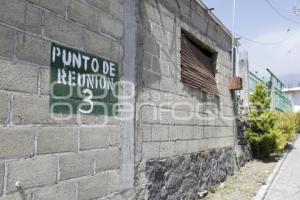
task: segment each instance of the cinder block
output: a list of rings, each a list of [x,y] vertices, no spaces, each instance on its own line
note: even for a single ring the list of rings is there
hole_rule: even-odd
[[[181,126],[169,126],[169,139],[174,141],[175,140],[179,140],[183,139],[183,127]]]
[[[96,0],[86,0],[86,2],[93,6],[95,6],[97,8],[109,13],[111,9],[111,1],[113,0],[100,0],[102,1]]]
[[[34,129],[26,128],[0,128],[0,159],[2,159],[26,157],[32,156],[34,152]]]
[[[160,81],[161,75],[147,70],[143,70],[142,75],[142,79],[144,86],[155,89],[160,89]]]
[[[150,19],[153,21],[157,22],[155,23],[160,23],[160,14],[157,9],[147,3],[146,4],[145,2],[143,6],[145,10],[145,13],[148,17]]]
[[[120,188],[120,172],[118,171],[112,171],[107,174],[108,186],[108,193],[111,193],[118,192]]]
[[[39,0],[39,5],[42,7],[54,12],[59,15],[64,16],[65,16],[65,4],[66,6],[65,0],[50,0],[52,1],[46,0]]]
[[[158,42],[154,39],[149,36],[145,36],[144,39],[143,48],[144,46],[144,51],[145,51],[151,54],[159,57],[160,55],[160,46]]]
[[[15,161],[9,162],[7,168],[8,172],[7,183],[7,192],[14,192],[18,190],[17,189],[14,184],[18,181],[22,183],[23,189],[27,189],[31,188],[51,185],[55,184],[57,175],[57,164],[58,164],[56,156],[44,156],[42,157],[38,157],[31,159]]]
[[[5,26],[0,25],[0,47],[1,45],[0,51],[0,55],[3,56],[7,57],[11,57],[13,53],[13,43],[14,35],[14,30],[9,28],[3,27]],[[0,11],[2,8],[1,6]],[[1,10],[0,12],[1,14]]]
[[[63,180],[75,178],[83,176],[91,175],[93,174],[94,164],[94,153],[92,152],[86,152],[88,153],[73,154],[60,156],[59,160],[60,180]]]
[[[16,124],[44,124],[53,123],[54,120],[51,119],[51,117],[49,109],[49,97],[47,96],[36,96],[38,95],[27,96],[19,94],[15,94],[17,95],[14,95],[14,99],[12,104],[13,114],[13,123]]]
[[[98,23],[101,18],[100,14],[98,11],[88,4],[82,2],[82,1],[77,0],[73,0],[68,2],[69,3],[68,6],[67,10],[68,12],[68,18],[86,26],[89,29],[94,31],[98,31]]]
[[[152,126],[150,125],[145,124],[141,124],[141,129],[140,127],[141,133],[143,136],[143,140],[144,142],[148,142],[152,141]]]
[[[190,140],[190,139],[194,139],[194,127],[192,126],[183,126],[183,139]]]
[[[102,174],[95,176],[82,180],[78,182],[78,200],[85,200],[96,199],[107,195],[108,189],[107,178],[108,178],[106,174]]]
[[[8,0],[10,1],[4,0],[0,0],[0,6],[1,4],[0,11],[0,20],[5,23],[18,28],[23,29],[25,28],[25,2],[21,0]]]
[[[151,70],[151,65],[152,55],[147,53],[144,53],[143,56],[143,67],[146,69]]]
[[[40,78],[40,91],[42,95],[49,95],[50,93],[50,70],[48,69],[41,69]]]
[[[100,31],[111,35],[117,38],[122,38],[123,34],[123,25],[120,21],[115,19],[111,16],[106,14],[104,14],[101,16],[101,20]]]
[[[205,33],[207,22],[202,16],[195,12],[192,12],[191,18],[191,22],[193,26],[197,28],[197,30],[201,33]]]
[[[26,4],[26,25],[26,31],[33,32],[31,33],[39,34],[40,36],[42,27],[43,23],[42,20],[44,15],[44,11],[41,10],[41,9],[31,5],[32,4]]]
[[[7,124],[9,120],[8,117],[9,119],[9,108],[10,96],[6,93],[0,92],[0,124]]]
[[[159,114],[160,123],[163,124],[172,125],[176,124],[175,121],[176,120],[173,116],[173,112],[172,109],[170,109],[160,108],[159,111],[158,116]],[[167,103],[170,105],[172,104]]]
[[[168,141],[169,139],[168,126],[166,125],[153,125],[152,128],[152,141]]]
[[[194,153],[199,151],[199,146],[198,145],[199,141],[197,140],[191,140],[187,141],[188,143],[188,153]]]
[[[63,152],[77,152],[78,148],[78,136],[77,129],[75,128],[50,127],[49,127],[44,127],[46,128],[42,128],[38,129],[37,146],[37,153],[40,154],[54,153]]]
[[[183,155],[188,153],[188,142],[186,141],[177,141],[173,144],[175,145],[174,150],[174,154],[177,155]]]
[[[1,60],[0,63],[1,72],[0,79],[0,88],[5,90],[9,90],[25,92],[32,93],[37,93],[38,70],[38,68],[30,66],[31,65],[17,64],[13,64],[9,61]]]
[[[1,162],[0,165],[0,196],[2,196],[3,192],[4,179],[5,173],[5,166],[4,162]]]
[[[45,23],[44,28],[45,26],[45,36],[52,39],[56,40],[71,46],[77,47],[81,47],[82,45],[82,41],[83,31],[82,27],[74,23],[68,22],[61,18],[51,14],[47,13],[45,17]]]
[[[203,126],[194,126],[193,129],[194,127],[193,132],[193,139],[200,139],[204,137],[204,132],[203,134],[204,130]]]
[[[207,141],[207,147],[208,149],[212,149],[219,148],[218,143],[218,138],[209,138],[205,140]]]
[[[212,126],[204,126],[203,134],[204,138],[213,138],[218,137],[218,127]]]
[[[112,41],[112,46],[110,58],[113,60],[121,62],[121,61],[123,57],[123,48],[122,44],[118,41]]]
[[[120,152],[119,148],[111,148],[102,150],[96,152],[96,170],[97,172],[102,171],[110,170],[114,169],[118,169],[120,166],[121,161]]]
[[[75,200],[76,198],[76,191],[75,184],[73,183],[61,183],[63,184],[58,184],[51,187],[44,188],[33,192],[34,199],[37,200]]]
[[[88,128],[81,128],[80,131],[80,149],[83,150],[92,149],[103,148],[108,147],[109,143],[109,139],[110,131],[111,129],[106,126],[102,127]]]
[[[198,147],[199,151],[203,151],[208,150],[208,145],[209,139],[202,139],[198,140]]]
[[[160,143],[158,142],[146,142],[148,143],[143,143],[142,146],[142,152],[143,158],[147,160],[147,159],[158,158],[159,158],[160,153],[159,148],[160,150]]]
[[[50,42],[42,40],[42,39],[35,37],[27,35],[24,36],[24,33],[17,32],[16,51],[16,57],[19,59],[36,64],[47,66],[50,66],[50,56],[51,46]]]
[[[0,200],[24,200],[24,198],[19,194],[21,193],[13,193],[15,194],[8,195],[1,197],[0,196]],[[25,198],[26,196],[27,200],[30,200],[31,196],[31,193],[28,191],[25,192]]]
[[[116,146],[116,147],[120,146],[121,142],[121,127],[119,126],[113,126],[115,127],[110,127],[110,131],[109,138],[110,146]]]
[[[172,142],[161,142],[160,145],[160,157],[162,158],[166,157],[170,157],[174,156],[175,151],[174,150],[175,146],[174,144],[176,143]]]
[[[123,19],[124,17],[124,12],[123,3],[122,5],[123,0],[111,0],[111,11],[112,15],[113,15],[119,19]]]
[[[107,57],[109,58],[111,53],[112,45],[111,41],[108,39],[100,35],[90,31],[86,30],[85,29],[84,36],[84,48],[88,51],[92,53],[99,55],[97,56]]]

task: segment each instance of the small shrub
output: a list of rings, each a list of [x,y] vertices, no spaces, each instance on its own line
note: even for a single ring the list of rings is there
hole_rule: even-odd
[[[248,138],[252,151],[254,157],[259,158],[265,158],[270,156],[270,154],[277,152],[283,152],[288,142],[296,141],[296,134],[297,130],[300,131],[300,113],[283,113],[275,111],[270,111],[271,100],[268,96],[269,92],[268,88],[262,84],[257,84],[255,91],[250,97],[251,103],[252,103],[249,116],[247,134]]]
[[[297,129],[296,115],[293,113],[278,113],[277,116],[278,119],[277,120],[276,127],[277,131],[281,133],[286,141],[286,143],[288,142],[292,142],[296,140],[296,127]]]
[[[249,117],[247,134],[248,138],[252,151],[254,157],[259,158],[263,158],[268,157],[272,153],[274,153],[277,149],[277,136],[275,128],[276,119],[276,115],[272,112],[270,110],[271,99],[268,97],[269,91],[265,85],[261,84],[257,84],[255,91],[250,97],[251,102],[252,104],[250,109],[250,113]]]
[[[300,133],[300,112],[299,112],[295,113],[296,129],[296,132]]]

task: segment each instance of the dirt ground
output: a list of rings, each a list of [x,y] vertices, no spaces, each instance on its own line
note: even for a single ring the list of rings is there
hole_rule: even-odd
[[[211,187],[208,195],[204,200],[251,200],[262,185],[264,185],[266,180],[273,170],[277,162],[275,158],[273,160],[262,162],[264,161],[253,160],[248,163],[238,171],[236,173],[234,176],[228,177],[226,181],[220,185]]]

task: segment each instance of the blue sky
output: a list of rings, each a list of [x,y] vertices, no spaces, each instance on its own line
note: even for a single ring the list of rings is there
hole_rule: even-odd
[[[278,43],[275,45],[263,45],[250,42],[244,39],[240,40],[241,45],[240,50],[246,49],[249,54],[250,68],[258,71],[263,74],[265,69],[267,66],[279,76],[285,76],[298,74],[300,79],[300,15],[296,16],[293,12],[293,7],[296,0],[268,0],[284,15],[299,23],[293,23],[282,18],[269,6],[265,0],[236,0],[236,33],[255,41],[266,43]],[[213,12],[223,23],[227,28],[231,30],[232,24],[232,4],[233,0],[202,0],[207,6],[215,8]],[[299,4],[300,9],[300,0],[298,0]]]

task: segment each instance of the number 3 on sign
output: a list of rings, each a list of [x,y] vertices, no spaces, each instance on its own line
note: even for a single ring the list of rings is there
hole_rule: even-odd
[[[83,101],[89,104],[90,105],[90,109],[87,110],[79,108],[79,111],[84,114],[90,114],[93,110],[94,105],[93,104],[92,100],[93,94],[91,90],[89,89],[85,89],[84,88],[83,93],[85,96],[83,99]]]

